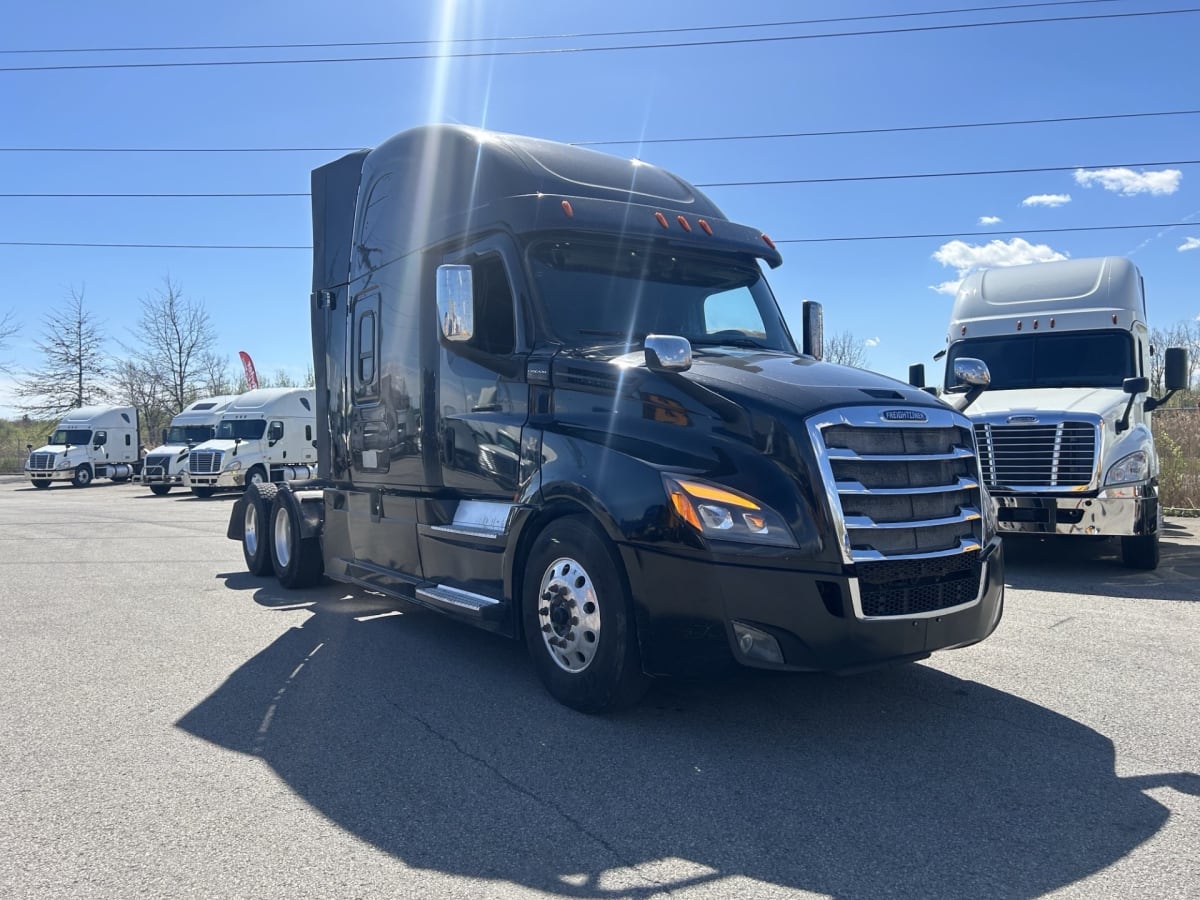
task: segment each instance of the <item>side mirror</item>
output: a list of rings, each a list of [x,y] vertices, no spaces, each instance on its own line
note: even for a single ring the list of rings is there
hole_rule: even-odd
[[[823,359],[823,310],[820,303],[804,299],[802,303],[802,352],[818,360]]]
[[[1188,390],[1190,381],[1188,359],[1188,350],[1181,348],[1170,348],[1165,351],[1165,386],[1168,391]]]
[[[474,314],[472,268],[466,265],[442,265],[437,268],[436,296],[441,335],[448,341],[461,342],[470,340],[474,334]]]
[[[1124,393],[1132,395],[1149,392],[1150,386],[1149,377],[1133,377],[1124,379],[1122,383],[1122,388]]]
[[[957,385],[967,387],[962,397],[961,405],[954,404],[960,412],[965,411],[984,391],[990,384],[990,372],[986,363],[979,359],[966,357],[954,359],[953,372]]]
[[[915,364],[910,364],[908,372],[908,380],[909,384],[915,387],[923,389],[926,387],[925,372],[924,364],[919,363]]]
[[[168,429],[164,428],[161,432],[161,439],[160,444],[167,444]]]
[[[653,371],[663,371],[680,372],[687,371],[692,366],[692,349],[689,341],[682,336],[648,334],[644,342],[644,352],[647,368]]]

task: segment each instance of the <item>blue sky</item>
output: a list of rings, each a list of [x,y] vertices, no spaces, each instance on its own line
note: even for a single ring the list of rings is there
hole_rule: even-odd
[[[797,328],[802,298],[823,302],[827,333],[848,331],[867,344],[868,366],[898,378],[943,346],[952,284],[972,265],[1113,254],[1131,255],[1146,277],[1151,324],[1165,328],[1200,315],[1200,164],[1200,115],[1163,115],[1035,124],[897,131],[917,127],[1200,110],[1200,14],[1188,0],[1113,0],[1032,4],[1025,0],[846,0],[842,2],[484,2],[270,2],[187,5],[119,2],[100,4],[9,4],[0,51],[0,193],[306,193],[310,171],[340,152],[30,152],[16,148],[344,148],[370,146],[411,125],[445,120],[573,142],[630,141],[597,147],[664,166],[696,184],[803,179],[873,179],[704,188],[731,218],[762,229],[780,243],[786,264],[769,277],[787,318]],[[6,285],[0,308],[23,326],[4,354],[18,375],[41,361],[32,344],[44,330],[43,315],[77,289],[112,341],[133,342],[139,302],[169,278],[208,309],[232,368],[246,349],[262,372],[304,373],[309,360],[307,304],[311,259],[308,251],[29,246],[24,243],[309,245],[311,233],[307,198],[23,198],[0,196],[0,261]],[[172,50],[116,49],[379,41],[418,42],[371,46]],[[368,61],[112,68],[122,64],[363,58],[418,57]],[[662,143],[666,139],[833,132],[850,134]],[[1050,229],[1168,223],[1170,228],[1045,232]],[[10,378],[0,378],[0,416],[14,415]],[[654,30],[660,33],[546,39],[539,36]],[[1059,170],[951,177],[944,173],[1013,170]],[[736,28],[837,17],[855,21]],[[1060,20],[981,27],[944,27],[1030,19]],[[902,239],[814,241],[899,235],[953,235]],[[577,49],[664,45],[645,49]]]

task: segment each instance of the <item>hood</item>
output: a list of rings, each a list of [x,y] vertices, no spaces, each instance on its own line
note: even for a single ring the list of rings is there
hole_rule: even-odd
[[[78,444],[65,445],[61,444],[47,444],[30,451],[32,453],[45,453],[62,454],[72,450],[84,449],[86,445]]]
[[[1089,414],[1102,418],[1119,417],[1128,403],[1129,395],[1116,388],[1060,388],[984,391],[967,410],[968,417],[975,418],[1064,413]]]
[[[204,451],[218,451],[229,452],[235,447],[235,443],[240,448],[257,442],[244,440],[240,442],[236,442],[231,439],[211,439],[191,448],[191,452]]]
[[[147,451],[147,456],[160,455],[175,455],[193,449],[184,444],[164,444]]]

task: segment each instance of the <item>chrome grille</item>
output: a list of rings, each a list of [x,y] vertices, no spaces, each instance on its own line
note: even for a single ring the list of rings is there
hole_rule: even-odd
[[[47,470],[52,470],[54,466],[55,454],[47,452],[42,452],[38,453],[32,453],[29,458],[29,469],[42,471]]]
[[[900,617],[926,615],[976,602],[982,577],[982,504],[989,501],[981,486],[973,432],[963,416],[948,410],[922,409],[926,423],[885,420],[882,408],[854,408],[823,414],[808,425],[830,488],[828,495],[840,532],[843,560],[856,566],[859,615],[866,617]]]
[[[217,450],[192,450],[189,459],[189,473],[194,474],[216,474],[220,472],[223,455],[223,451]]]
[[[170,461],[172,457],[169,455],[149,455],[145,460],[143,468],[143,476],[144,480],[160,480],[166,477],[168,473]]]
[[[1089,422],[1070,421],[1061,423],[1015,425],[981,422],[975,425],[983,479],[989,489],[1016,490],[1027,488],[1074,488],[1091,486],[1095,476],[1097,441],[1097,426]]]

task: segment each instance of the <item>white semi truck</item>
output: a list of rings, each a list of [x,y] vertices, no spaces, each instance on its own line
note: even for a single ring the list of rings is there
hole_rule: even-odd
[[[182,485],[188,459],[192,448],[215,437],[222,414],[237,395],[222,395],[199,399],[190,404],[172,419],[169,428],[163,430],[161,445],[149,451],[144,460],[140,480],[153,494],[161,496],[168,494],[172,487]]]
[[[196,496],[209,497],[219,489],[242,488],[249,484],[304,479],[316,474],[317,452],[314,442],[314,390],[299,388],[265,388],[250,391],[234,398],[223,411],[214,438],[194,447],[189,454],[185,483]]]
[[[101,406],[87,406],[71,410],[64,415],[44,446],[31,451],[25,465],[25,471],[34,487],[45,489],[54,481],[69,481],[78,488],[88,486],[97,478],[108,478],[117,483],[128,481],[140,470],[138,419],[135,407]]]
[[[984,481],[995,503],[1001,533],[1120,536],[1124,563],[1132,568],[1154,569],[1159,561],[1160,510],[1158,498],[1159,463],[1151,430],[1151,412],[1177,390],[1187,388],[1188,364],[1185,349],[1165,350],[1165,397],[1151,397],[1149,374],[1154,349],[1149,342],[1143,278],[1130,259],[1103,257],[988,269],[971,273],[959,287],[949,327],[944,399],[967,414],[974,426]],[[955,382],[955,361],[968,357],[985,361],[991,377],[986,394]]]

